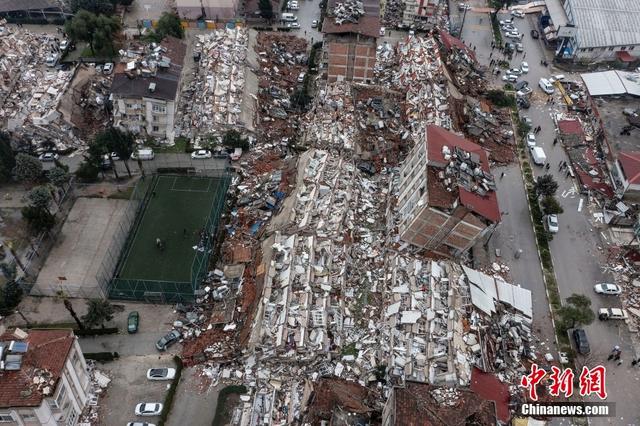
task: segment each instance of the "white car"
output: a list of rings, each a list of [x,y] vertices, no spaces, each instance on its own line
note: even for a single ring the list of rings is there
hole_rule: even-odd
[[[513,74],[505,74],[504,76],[503,74],[502,80],[506,82],[510,82],[512,83],[517,81],[518,80],[518,76]]]
[[[38,157],[40,161],[45,162],[50,162],[58,160],[59,156],[57,153],[50,152],[47,152],[43,153]]]
[[[288,8],[292,10],[297,10],[299,9],[299,5],[297,1],[293,0],[288,2]]]
[[[297,80],[300,83],[304,82],[304,79],[306,74],[303,72],[301,72],[298,77]]]
[[[599,294],[608,295],[619,295],[623,292],[622,291],[621,287],[615,284],[605,283],[599,283],[601,284],[596,284],[594,287],[594,291]]]
[[[516,92],[517,97],[523,97],[527,96],[532,93],[532,89],[530,87],[526,86]]]
[[[499,21],[500,25],[505,25],[514,23],[513,22],[513,18],[507,18],[509,19],[501,20]]]
[[[313,28],[317,28],[318,24],[318,20],[313,20],[311,26]]]
[[[550,77],[549,80],[552,84],[553,83],[557,81],[564,81],[565,79],[565,75],[561,74],[560,74]]]
[[[105,64],[102,70],[103,74],[108,75],[112,73],[114,68],[114,64],[111,62]]]
[[[527,62],[522,62],[520,68],[522,73],[528,73],[529,71],[529,66]]]
[[[516,51],[519,52],[524,52],[524,47],[522,43],[519,42],[515,44],[516,48]]]
[[[63,39],[60,43],[59,47],[61,51],[62,51],[66,50],[69,46],[69,41],[65,39]]]
[[[525,13],[523,11],[519,10],[512,10],[511,13],[512,16],[520,18],[524,18],[525,17]]]
[[[192,152],[191,154],[191,158],[194,159],[207,159],[212,158],[212,153],[208,150],[200,149],[202,150],[197,150]]]
[[[523,36],[523,34],[522,34],[517,31],[510,31],[506,33],[506,38],[521,40]]]
[[[173,368],[152,368],[147,371],[147,380],[172,380],[175,376],[176,370]]]
[[[517,29],[514,25],[510,24],[504,24],[506,25],[502,25],[502,27],[501,27],[504,32],[517,31]]]
[[[59,57],[60,56],[56,53],[52,53],[46,56],[45,62],[48,67],[53,67],[57,64]]]
[[[559,229],[557,215],[553,214],[547,216],[547,223],[548,231],[551,233],[557,233]]]
[[[518,75],[518,76],[522,74],[522,70],[519,68],[512,68],[514,69],[510,69],[507,71],[509,74]]]
[[[301,27],[299,23],[297,22],[292,22],[287,24],[287,28],[294,29],[300,29]]]
[[[535,134],[533,133],[528,133],[526,138],[527,144],[530,147],[536,146],[536,141]]]
[[[154,416],[158,415],[162,412],[163,404],[159,403],[138,403],[135,408],[135,414],[139,416]]]

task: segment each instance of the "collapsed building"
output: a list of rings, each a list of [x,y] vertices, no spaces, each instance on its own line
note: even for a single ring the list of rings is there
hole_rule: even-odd
[[[501,218],[494,179],[490,171],[486,152],[479,146],[449,131],[434,125],[428,125],[422,142],[416,143],[400,171],[400,189],[398,195],[398,234],[403,241],[436,254],[446,256],[457,256],[466,251],[481,238],[493,230]]]
[[[169,36],[159,44],[142,45],[132,46],[125,50],[120,50],[121,62],[116,64],[112,86],[114,126],[133,133],[146,135],[172,144],[175,136],[175,116],[186,45],[179,39]]]

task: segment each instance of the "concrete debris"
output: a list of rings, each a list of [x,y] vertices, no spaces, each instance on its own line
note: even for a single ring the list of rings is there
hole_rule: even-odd
[[[87,367],[90,377],[90,385],[87,391],[88,397],[88,401],[86,406],[79,418],[79,424],[92,425],[98,425],[102,423],[100,418],[99,407],[99,398],[107,389],[112,379],[105,373],[97,369],[95,362],[91,360],[87,360]]]
[[[340,25],[345,22],[350,23],[357,23],[360,17],[364,16],[365,12],[363,2],[359,0],[346,0],[343,2],[336,2],[333,11],[333,15],[336,24]]]
[[[176,118],[179,128],[177,134],[196,139],[196,148],[200,145],[197,136],[204,135],[221,136],[228,127],[232,128],[242,124],[241,113],[245,83],[245,61],[247,56],[248,32],[246,28],[236,27],[232,29],[227,27],[202,34],[198,34],[195,48],[200,54],[200,59],[191,76],[186,77],[191,80],[182,91]]]

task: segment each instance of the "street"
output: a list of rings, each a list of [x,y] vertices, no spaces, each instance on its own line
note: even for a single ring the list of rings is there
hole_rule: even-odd
[[[601,307],[615,307],[621,305],[617,298],[596,295],[592,287],[599,282],[610,282],[611,278],[603,273],[601,267],[606,261],[606,246],[601,243],[598,227],[592,214],[598,206],[587,196],[579,193],[576,181],[558,169],[561,161],[570,161],[561,144],[553,145],[556,132],[553,115],[567,111],[556,92],[554,104],[546,103],[547,97],[538,87],[538,79],[560,73],[556,68],[541,65],[542,59],[551,62],[552,51],[547,51],[541,40],[530,37],[530,30],[535,28],[537,14],[514,20],[514,24],[523,35],[524,53],[515,54],[509,68],[519,67],[523,60],[528,62],[530,71],[518,79],[527,81],[533,90],[530,109],[520,111],[533,121],[532,127],[541,126],[541,130],[536,136],[537,145],[544,149],[550,166],[549,170],[533,165],[534,175],[540,176],[546,173],[553,175],[559,186],[556,196],[565,211],[559,217],[559,231],[550,243],[551,252],[560,293],[563,300],[574,293],[587,295],[591,299],[594,312]],[[514,282],[532,291],[534,306],[534,327],[538,335],[546,344],[540,353],[552,348],[554,330],[549,319],[549,310],[538,256],[519,165],[517,163],[494,171],[497,177],[503,170],[506,176],[497,182],[501,211],[506,212],[490,244],[490,252],[494,253],[496,248],[501,250],[503,260],[509,264]],[[639,374],[630,364],[636,353],[632,347],[628,330],[624,323],[596,321],[585,327],[592,353],[578,362],[592,367],[599,364],[609,366],[607,381],[608,400],[616,403],[616,417],[590,419],[591,424],[640,424],[637,407],[637,390]],[[469,10],[466,15],[461,39],[475,47],[478,60],[486,65],[499,55],[499,51],[491,49],[492,34],[490,16],[485,12],[480,13]],[[624,363],[619,367],[610,361],[608,365],[606,359],[613,345],[621,345]],[[513,254],[516,249],[524,250],[519,259],[514,259]],[[494,86],[503,87],[499,76],[494,78]],[[580,77],[563,72],[570,81]],[[509,14],[500,14],[499,19],[509,18]],[[587,400],[597,401],[598,397],[591,397]],[[474,8],[484,6],[471,3]],[[549,350],[555,357],[557,350]]]

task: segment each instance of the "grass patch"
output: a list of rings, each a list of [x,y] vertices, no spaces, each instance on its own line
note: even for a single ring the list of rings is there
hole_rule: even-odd
[[[227,399],[230,395],[235,394],[239,395],[247,393],[247,388],[242,385],[239,386],[235,385],[231,385],[226,387],[221,390],[218,397],[215,415],[211,426],[222,426],[228,423],[230,413],[227,412],[225,405]]]
[[[357,356],[358,352],[357,348],[356,350],[356,345],[355,343],[351,343],[343,348],[341,352],[342,355],[350,355]]]
[[[174,145],[170,146],[164,145],[159,145],[153,148],[156,153],[183,153],[188,152],[189,145],[189,139],[182,137],[178,137],[174,139]]]
[[[135,187],[131,186],[132,187],[128,187],[124,190],[119,190],[115,193],[111,194],[106,198],[110,199],[115,199],[128,200],[130,199],[132,194]]]
[[[168,391],[163,404],[163,408],[157,425],[164,425],[171,410],[176,391],[180,380],[183,368],[183,364],[181,358],[177,355],[173,357],[173,359],[176,365],[176,374],[174,379],[172,380]]]

